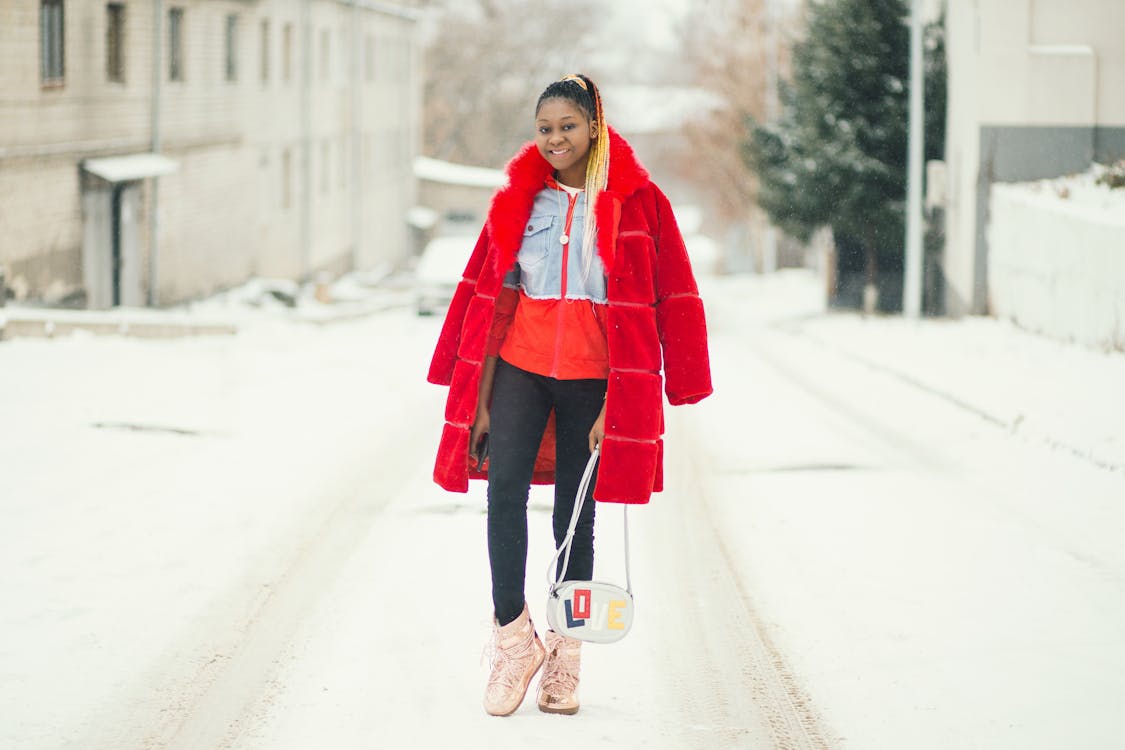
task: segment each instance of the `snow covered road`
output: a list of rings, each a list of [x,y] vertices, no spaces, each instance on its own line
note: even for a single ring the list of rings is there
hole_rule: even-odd
[[[1109,429],[1104,420],[1123,410],[1117,386],[1099,387],[1107,371],[1125,375],[1125,358],[1050,345],[1009,328],[1000,334],[1011,350],[965,355],[950,346],[926,352],[929,361],[949,360],[929,373],[940,388],[899,376],[922,348],[903,339],[897,351],[870,347],[903,321],[861,321],[854,316],[777,316],[795,301],[776,297],[808,294],[802,285],[763,287],[733,279],[710,287],[717,394],[671,427],[699,448],[707,509],[722,530],[752,600],[839,746],[859,748],[1117,748],[1125,732],[1125,551],[1125,473],[1106,469],[1099,455],[1079,455],[1070,446],[1085,438],[1105,457],[1125,432],[1125,418]],[[1051,386],[1035,382],[1036,368],[1070,374],[1087,389],[1070,392],[1064,402],[1068,417],[1056,441],[1021,433],[993,416],[1014,403],[1034,421],[1063,407],[1041,397]],[[979,390],[960,386],[976,369],[985,388],[1007,378],[1007,393],[974,406]],[[937,321],[913,326],[923,341],[951,325]],[[1025,354],[1050,349],[1056,359],[1029,362]],[[835,346],[824,346],[823,331],[832,331]]]
[[[482,486],[465,495],[444,494],[429,481],[444,393],[423,378],[439,322],[399,310],[321,328],[252,315],[237,337],[160,342],[80,337],[0,343],[0,463],[0,602],[0,746],[7,748],[302,748],[563,746],[685,748],[1112,748],[1124,733],[1125,657],[1125,474],[1108,468],[1123,430],[1076,421],[1085,393],[1067,421],[1042,419],[1024,388],[1029,422],[1069,432],[1053,446],[1038,433],[1020,433],[878,367],[862,346],[894,332],[894,320],[855,325],[817,313],[815,282],[790,278],[715,281],[706,286],[717,394],[697,407],[669,409],[668,490],[631,514],[638,621],[626,641],[584,651],[582,711],[576,718],[542,715],[530,700],[510,719],[487,718],[479,706],[488,610]],[[532,500],[528,595],[538,620],[550,547],[549,494],[535,489]],[[600,505],[598,577],[620,577],[620,509]],[[1115,355],[1088,368],[1094,385],[1125,358]],[[936,374],[959,394],[978,381]]]

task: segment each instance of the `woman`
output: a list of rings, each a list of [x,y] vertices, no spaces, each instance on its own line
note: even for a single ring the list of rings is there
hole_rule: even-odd
[[[711,393],[704,314],[683,242],[668,201],[636,159],[630,146],[605,123],[599,91],[588,76],[572,75],[548,86],[535,105],[535,137],[507,165],[508,183],[494,195],[489,214],[444,322],[428,376],[431,382],[450,386],[434,478],[446,490],[466,492],[469,478],[488,479],[488,541],[494,610],[493,661],[484,701],[487,713],[506,716],[519,708],[532,678],[546,660],[536,702],[543,712],[575,714],[581,643],[547,630],[544,647],[532,625],[524,597],[527,544],[527,502],[530,483],[555,484],[553,523],[556,546],[564,540],[583,469],[596,445],[602,451],[592,497],[603,502],[644,503],[662,487],[662,367],[670,404],[695,403]],[[586,502],[577,527],[566,579],[592,578],[594,502]]]

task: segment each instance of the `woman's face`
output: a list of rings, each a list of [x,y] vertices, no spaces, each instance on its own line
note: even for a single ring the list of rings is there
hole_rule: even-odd
[[[536,115],[536,144],[541,154],[561,176],[577,177],[580,172],[583,179],[591,144],[596,136],[596,123],[589,120],[583,111],[568,99],[554,98],[543,101]]]

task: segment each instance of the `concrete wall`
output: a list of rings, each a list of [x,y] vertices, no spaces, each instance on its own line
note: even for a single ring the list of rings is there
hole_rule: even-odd
[[[1125,194],[1118,196],[1115,205],[1094,205],[1074,199],[1064,200],[1050,193],[1036,194],[1023,185],[995,185],[992,190],[988,269],[993,313],[1013,320],[1026,328],[1058,338],[1110,349],[1125,350]]]
[[[947,308],[952,315],[989,312],[988,226],[992,183],[1043,178],[1086,169],[1092,160],[1109,161],[1125,156],[1125,99],[1118,94],[1125,86],[1125,3],[1108,0],[950,0],[947,7],[949,75],[949,100],[946,157],[949,177],[945,252],[943,266],[947,284]]]
[[[171,82],[168,75],[167,14],[164,18],[160,124],[162,153],[180,163],[179,172],[159,179],[159,300],[173,303],[238,283],[255,274],[304,279],[322,270],[337,272],[399,262],[410,250],[405,214],[416,199],[410,163],[417,147],[420,77],[413,1],[351,4],[334,0],[165,0],[164,6],[184,9],[184,80]],[[39,82],[39,0],[6,0],[0,4],[0,261],[17,296],[54,302],[83,297],[80,163],[87,158],[147,152],[152,141],[152,0],[125,0],[125,75],[122,84],[106,80],[106,4],[72,0],[65,2],[65,84],[52,89]],[[238,16],[236,81],[225,79],[225,31],[228,14]],[[140,215],[147,289],[152,188],[150,179],[143,186]],[[264,42],[269,70],[262,74]],[[289,52],[285,52],[285,28],[289,29]]]

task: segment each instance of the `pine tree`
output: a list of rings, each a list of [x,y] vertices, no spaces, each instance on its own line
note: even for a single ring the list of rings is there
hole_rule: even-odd
[[[867,282],[876,282],[877,269],[901,270],[906,185],[909,85],[909,10],[907,0],[823,0],[811,5],[806,38],[794,47],[793,80],[782,87],[783,115],[777,123],[756,126],[745,155],[757,170],[761,183],[759,201],[776,225],[804,241],[820,226],[831,225],[843,267],[862,265]],[[927,118],[927,158],[939,158],[944,146],[944,79],[940,94],[941,113]],[[930,68],[928,79],[944,78],[944,55]],[[939,29],[930,30],[931,47],[936,36]]]

